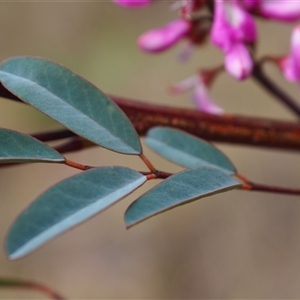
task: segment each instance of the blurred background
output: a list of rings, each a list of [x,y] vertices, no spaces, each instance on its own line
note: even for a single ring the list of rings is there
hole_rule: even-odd
[[[149,182],[141,189],[106,211],[63,235],[27,257],[17,261],[8,261],[2,246],[0,254],[0,275],[36,281],[49,285],[71,299],[146,299],[259,298],[300,298],[300,208],[299,197],[251,192],[233,191],[203,199],[156,216],[129,230],[125,229],[123,214],[130,203],[155,183]],[[222,54],[208,43],[197,50],[186,64],[178,63],[178,56],[184,47],[183,43],[159,55],[150,55],[140,52],[136,45],[136,38],[148,29],[161,26],[177,17],[175,12],[170,12],[168,1],[161,1],[145,9],[131,10],[120,8],[109,1],[53,2],[10,1],[0,3],[0,57],[1,61],[13,56],[30,55],[48,58],[67,66],[93,83],[107,93],[150,102],[179,107],[193,107],[187,94],[180,96],[170,96],[167,92],[167,86],[193,74],[199,67],[211,67],[222,62]],[[60,165],[42,164],[6,167],[0,170],[0,238],[2,245],[7,231],[14,219],[29,203],[50,186],[78,171]],[[217,144],[235,164],[240,173],[257,182],[299,188],[299,153],[222,144]],[[229,113],[272,118],[293,121],[297,120],[282,105],[263,91],[250,79],[239,84],[224,73],[215,83],[212,94],[216,101]],[[0,126],[28,133],[61,128],[59,124],[28,106],[0,98]],[[289,37],[292,26],[259,21],[259,36],[258,54],[281,54],[289,51]],[[84,164],[100,166],[109,165],[121,165],[144,169],[138,158],[121,155],[97,147],[77,153],[70,153],[66,157]],[[41,299],[41,295],[34,292],[0,289],[0,299]],[[299,100],[298,87],[285,82],[275,67],[268,66],[267,70],[281,87],[287,89],[290,94]],[[145,152],[157,167],[170,172],[177,172],[180,168],[158,157],[145,146]]]

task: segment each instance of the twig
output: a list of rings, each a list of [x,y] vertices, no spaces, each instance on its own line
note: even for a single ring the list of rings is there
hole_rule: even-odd
[[[66,298],[50,288],[44,285],[34,282],[10,278],[0,278],[0,287],[3,288],[19,288],[33,290],[39,291],[48,297],[55,300],[65,300]]]
[[[281,194],[295,195],[299,196],[300,194],[300,190],[298,189],[288,188],[284,187],[272,186],[253,182],[243,175],[238,173],[234,175],[241,180],[242,180],[244,184],[241,187],[242,190],[254,191],[269,192]]]
[[[153,165],[147,157],[142,153],[139,155],[142,160],[148,168],[152,173],[156,174],[156,170],[157,171]]]
[[[31,136],[43,142],[47,142],[57,140],[63,139],[76,136],[76,134],[66,129],[61,129],[57,130],[50,131],[35,133],[31,134]]]
[[[141,137],[151,128],[155,126],[168,126],[183,130],[197,136],[211,141],[258,146],[281,149],[300,150],[300,125],[289,122],[281,122],[268,119],[251,118],[228,115],[219,116],[202,113],[194,110],[167,107],[159,105],[153,105],[146,103],[122,99],[118,97],[112,96],[111,97],[127,115]]]
[[[93,167],[80,164],[81,163],[76,162],[66,159],[64,162],[64,164],[70,167],[71,167],[84,171],[88,170],[92,168],[93,168]]]
[[[95,146],[95,144],[80,137],[75,137],[58,146],[54,147],[54,149],[60,153],[72,152],[85,149],[90,147]]]
[[[240,187],[244,190],[255,191],[266,192],[280,194],[284,194],[291,195],[300,196],[300,191],[299,189],[285,188],[286,187],[271,186],[258,183],[255,183],[251,181]]]
[[[168,126],[180,129],[202,138],[212,141],[266,147],[279,149],[300,150],[300,125],[290,122],[281,122],[268,119],[251,118],[228,115],[218,116],[203,113],[193,110],[155,105],[131,100],[127,100],[116,96],[110,96],[113,101],[123,110],[133,124],[139,135],[143,136],[151,128],[155,126]],[[2,85],[0,85],[0,95],[9,99],[21,101],[12,94],[6,91]]]
[[[256,81],[258,83],[265,89],[270,93],[277,99],[287,107],[296,115],[300,118],[300,107],[294,99],[293,99],[277,86],[267,75],[263,72],[261,64],[256,64],[253,71],[252,76]]]

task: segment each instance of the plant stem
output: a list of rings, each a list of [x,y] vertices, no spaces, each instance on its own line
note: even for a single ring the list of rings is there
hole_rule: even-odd
[[[79,163],[66,159],[64,162],[65,165],[75,168],[80,170],[85,171],[89,169],[94,168],[92,167],[83,165]]]
[[[217,116],[203,113],[193,110],[179,108],[175,108],[158,105],[153,105],[146,103],[121,99],[112,95],[111,97],[114,101],[126,114],[135,127],[139,135],[143,136],[151,128],[155,126],[168,126],[183,130],[194,135],[211,141],[267,147],[281,149],[300,150],[300,125],[295,123],[274,121],[268,119],[250,118],[228,115]]]
[[[75,137],[58,146],[54,147],[55,150],[62,154],[63,153],[76,151],[85,149],[90,147],[95,146],[95,144],[80,137]]]
[[[165,179],[175,174],[171,173],[170,173],[162,171],[156,170],[155,173],[149,172],[139,172],[142,174],[146,176],[148,177],[146,178],[153,179]],[[150,176],[153,175],[155,176]]]
[[[40,292],[52,299],[57,300],[65,300],[66,298],[44,285],[38,283],[16,279],[8,278],[0,278],[0,287],[3,288],[21,288],[39,291]]]
[[[300,195],[300,191],[299,189],[285,188],[286,187],[271,186],[258,183],[255,183],[251,181],[249,182],[248,182],[240,188],[243,190],[256,191],[273,193],[280,194],[293,195],[298,196]]]
[[[143,136],[151,128],[155,126],[168,126],[180,129],[207,140],[218,142],[222,142],[280,149],[300,150],[300,125],[290,122],[281,122],[268,119],[251,118],[229,115],[217,116],[203,113],[193,110],[156,105],[130,100],[126,100],[119,97],[111,96],[111,99],[123,110],[135,127],[139,135]],[[22,101],[8,92],[0,84],[0,96],[19,101]]]
[[[50,131],[35,133],[31,134],[31,136],[43,142],[47,142],[57,140],[63,139],[71,137],[76,137],[76,134],[66,129],[61,129],[57,130]]]
[[[285,188],[286,187],[271,186],[263,184],[253,182],[243,175],[238,173],[236,175],[237,179],[238,178],[244,182],[244,183],[241,187],[242,190],[256,191],[267,192],[271,192],[280,194],[297,195],[299,196],[300,195],[300,191],[299,189]]]
[[[253,71],[252,76],[256,81],[258,83],[265,89],[269,92],[282,103],[287,107],[296,115],[300,118],[300,107],[294,99],[293,99],[289,96],[272,81],[263,71],[261,64],[256,64],[254,67]]]
[[[151,174],[146,175],[147,179],[148,180],[157,179],[157,176],[153,173],[149,173]]]
[[[157,170],[156,169],[146,156],[142,153],[141,152],[140,157],[143,161],[145,164],[153,174],[156,174]]]

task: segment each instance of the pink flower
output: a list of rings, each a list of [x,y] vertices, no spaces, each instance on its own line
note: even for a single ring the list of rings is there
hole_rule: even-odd
[[[261,0],[242,0],[242,4],[248,9],[252,10],[258,7],[258,5]]]
[[[238,80],[242,80],[246,78],[251,74],[253,67],[252,59],[246,46],[246,44],[255,42],[257,34],[256,33],[256,29],[254,21],[251,15],[241,6],[237,0],[215,0],[215,11],[213,24],[211,32],[211,41],[217,46],[222,49],[225,55],[225,68],[228,73]]]
[[[236,0],[215,0],[215,11],[212,29],[211,30],[211,40],[213,43],[224,51],[228,51],[234,43],[239,42],[247,43],[251,43],[255,42],[257,36],[255,24],[253,18],[247,11],[242,8]]]
[[[202,84],[199,84],[195,86],[194,91],[192,97],[192,99],[197,109],[200,111],[210,114],[220,115],[224,113],[224,110],[214,102],[210,96],[206,87]]]
[[[253,62],[248,50],[245,45],[241,43],[236,43],[238,44],[233,45],[230,50],[225,53],[225,68],[228,73],[233,77],[238,80],[242,80],[248,77],[252,72],[253,66]]]
[[[211,114],[215,114],[219,115],[224,113],[224,110],[215,103],[209,95],[207,88],[203,80],[201,75],[198,74],[181,81],[178,83],[171,87],[171,92],[176,94],[181,93],[189,89],[193,89],[192,99],[197,109],[203,112]]]
[[[113,2],[121,6],[126,7],[133,8],[137,7],[141,7],[149,5],[152,1],[153,0],[113,0]]]
[[[189,21],[180,18],[172,22],[161,28],[148,31],[141,36],[138,40],[138,44],[141,49],[145,51],[154,53],[163,51],[169,48],[179,41],[183,37],[188,34],[191,27],[191,25]]]
[[[298,0],[260,0],[254,12],[261,16],[270,19],[274,19],[274,20],[291,22],[296,21],[300,19],[300,1]]]
[[[297,81],[300,82],[300,24],[293,29],[293,31],[291,37],[291,51],[289,55],[283,58],[278,61],[280,67],[284,75],[287,80],[293,82]]]

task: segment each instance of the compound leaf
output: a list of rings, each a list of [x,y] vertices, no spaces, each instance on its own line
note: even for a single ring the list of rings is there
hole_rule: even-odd
[[[0,80],[5,88],[25,102],[31,105],[57,121],[77,134],[101,146],[114,151],[126,154],[140,154],[142,151],[138,136],[134,128],[129,120],[119,107],[97,88],[89,82],[66,68],[60,65],[45,59],[30,57],[18,57],[7,60],[0,65]]]
[[[147,178],[136,171],[125,167],[116,166],[114,167],[105,167],[92,169],[78,174],[55,185],[49,189],[35,200],[28,208],[24,210],[11,227],[8,234],[6,242],[6,247],[9,258],[16,259],[26,255],[56,236],[91,217],[107,208],[121,199],[143,184]]]
[[[51,162],[55,163],[60,162],[64,162],[66,158],[59,153],[57,151],[36,139],[28,135],[23,134],[9,129],[0,128],[0,163],[30,162]]]
[[[215,194],[219,193],[239,187],[240,185],[237,181],[225,173],[215,168],[203,167],[198,167],[200,168],[189,169],[171,176],[158,185],[153,188],[143,195],[130,205],[125,214],[125,222],[127,227],[131,227],[137,223],[157,214],[175,207],[181,205]]]
[[[228,158],[219,150],[209,143],[199,138],[195,137],[180,130],[164,127],[155,127],[149,131],[145,140],[146,144],[157,153],[169,160],[180,165],[188,168],[204,166],[215,167],[229,174],[235,174],[236,170],[234,166]]]

